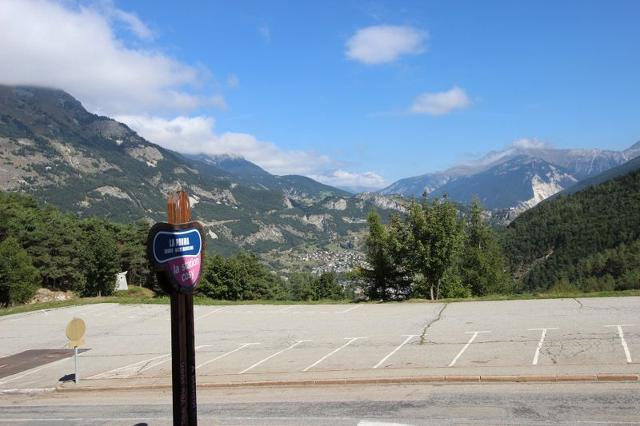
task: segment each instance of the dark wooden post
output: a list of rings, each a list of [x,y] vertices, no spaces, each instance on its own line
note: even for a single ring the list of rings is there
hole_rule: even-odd
[[[196,426],[197,421],[196,382],[195,358],[194,318],[193,309],[193,295],[179,292],[171,292],[171,326],[172,360],[173,408],[174,425]],[[187,193],[182,190],[169,197],[167,206],[168,223],[173,224],[188,223],[191,219],[191,210]],[[163,283],[165,288],[170,287],[170,283]]]

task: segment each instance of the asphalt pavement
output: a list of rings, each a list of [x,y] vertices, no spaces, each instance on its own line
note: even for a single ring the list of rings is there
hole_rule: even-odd
[[[204,390],[199,392],[198,419],[201,425],[343,425],[356,426],[459,424],[553,425],[640,424],[640,385],[627,383],[561,384],[520,384],[343,386],[306,388],[260,388],[224,390]],[[168,391],[144,391],[75,393],[71,400],[69,394],[7,395],[0,402],[0,424],[40,425],[45,424],[86,425],[168,425],[172,423],[170,397]]]
[[[296,382],[409,378],[502,377],[594,377],[598,375],[625,375],[638,378],[640,353],[640,297],[481,302],[320,305],[263,305],[195,306],[197,384],[215,385],[269,382]],[[0,358],[7,360],[24,351],[39,349],[61,349],[66,345],[65,326],[74,317],[83,318],[87,325],[86,351],[79,356],[81,384],[65,383],[66,388],[88,387],[99,388],[166,386],[170,385],[170,326],[169,307],[165,305],[137,305],[95,304],[0,317]],[[30,389],[48,389],[57,387],[74,372],[73,358],[65,358],[18,371],[7,362],[0,362],[0,370],[13,368],[11,375],[0,377],[0,392]]]

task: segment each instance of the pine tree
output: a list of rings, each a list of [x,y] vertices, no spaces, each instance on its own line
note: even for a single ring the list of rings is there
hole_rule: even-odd
[[[116,275],[119,271],[119,261],[116,242],[114,235],[107,230],[104,224],[96,220],[89,220],[83,224],[83,236],[82,269],[86,279],[86,283],[82,293],[85,296],[96,296],[100,295],[105,296],[111,295],[115,289],[115,281]]]
[[[484,221],[482,215],[483,209],[478,200],[474,199],[471,206],[471,210],[466,223],[466,239],[463,250],[460,270],[463,284],[469,287],[473,295],[479,296],[487,294],[506,292],[507,276],[505,269],[505,262],[502,250],[493,231]]]
[[[29,301],[37,289],[40,282],[40,276],[37,270],[32,264],[31,259],[27,252],[22,248],[16,239],[11,236],[0,242],[0,306],[7,306],[19,303],[25,303]]]
[[[364,279],[367,283],[367,294],[372,299],[387,299],[389,296],[389,289],[400,289],[399,283],[403,281],[403,275],[399,269],[399,265],[393,255],[393,246],[390,242],[389,235],[387,231],[381,222],[380,217],[373,209],[368,215],[369,233],[366,240],[366,260],[369,265],[369,268],[363,268],[361,272]]]

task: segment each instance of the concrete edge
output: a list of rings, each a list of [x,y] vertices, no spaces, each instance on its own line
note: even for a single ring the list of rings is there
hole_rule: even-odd
[[[464,375],[370,378],[319,379],[315,380],[281,380],[242,382],[204,383],[196,385],[200,389],[205,389],[251,387],[297,387],[334,385],[399,384],[434,383],[561,383],[584,382],[640,382],[640,374],[610,374],[577,375]],[[88,386],[72,387],[61,385],[55,388],[56,391],[63,392],[93,391],[170,389],[171,384],[143,384],[139,385]]]
[[[0,389],[0,395],[10,395],[31,394],[37,394],[53,392],[59,389],[56,387],[50,387],[48,388],[22,388],[4,389]]]

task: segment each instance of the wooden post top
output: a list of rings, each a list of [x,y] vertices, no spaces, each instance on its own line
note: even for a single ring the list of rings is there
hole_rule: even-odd
[[[175,224],[188,223],[191,219],[191,209],[188,195],[186,191],[180,190],[169,196],[167,204],[168,223]]]

